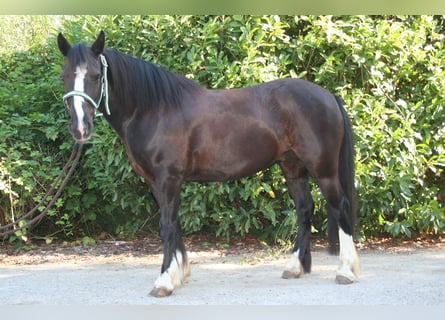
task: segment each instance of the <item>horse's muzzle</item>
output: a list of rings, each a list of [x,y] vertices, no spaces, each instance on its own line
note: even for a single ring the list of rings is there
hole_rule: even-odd
[[[77,121],[72,119],[69,126],[69,131],[71,134],[73,138],[77,143],[82,144],[89,140],[91,138],[93,126],[92,121]]]

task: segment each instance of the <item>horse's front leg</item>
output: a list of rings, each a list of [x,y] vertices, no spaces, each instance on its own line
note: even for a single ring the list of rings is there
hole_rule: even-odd
[[[155,282],[154,287],[149,294],[156,297],[165,297],[171,295],[175,288],[182,285],[190,274],[190,270],[185,249],[182,238],[182,231],[179,219],[178,212],[180,200],[180,183],[170,183],[157,190],[162,190],[162,195],[159,191],[154,193],[159,205],[161,214],[160,223],[160,233],[163,244],[163,261],[161,269],[161,273]]]

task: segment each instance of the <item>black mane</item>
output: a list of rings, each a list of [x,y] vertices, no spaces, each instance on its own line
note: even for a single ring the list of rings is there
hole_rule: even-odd
[[[182,99],[185,92],[198,90],[202,87],[192,80],[188,79],[182,75],[168,71],[151,63],[114,50],[106,50],[104,53],[109,66],[108,78],[109,76],[110,89],[118,100],[121,105],[127,105],[132,108],[163,108],[174,109],[181,106]]]

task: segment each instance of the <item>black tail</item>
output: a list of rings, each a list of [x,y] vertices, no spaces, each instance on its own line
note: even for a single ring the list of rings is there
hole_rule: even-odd
[[[339,157],[339,173],[340,183],[348,203],[344,208],[349,211],[347,217],[352,231],[352,235],[355,235],[356,219],[356,207],[355,172],[355,160],[354,139],[351,121],[344,107],[344,102],[340,97],[335,96],[338,105],[344,120],[344,134]],[[338,225],[334,218],[328,218],[328,234],[330,247],[329,251],[332,253],[338,253]]]

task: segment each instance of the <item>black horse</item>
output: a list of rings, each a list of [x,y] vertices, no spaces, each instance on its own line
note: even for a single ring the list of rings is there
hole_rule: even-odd
[[[102,31],[91,47],[81,44],[71,46],[61,33],[58,37],[58,47],[67,60],[62,73],[66,93],[63,99],[71,115],[69,130],[76,141],[81,144],[91,138],[96,108],[100,111],[122,139],[133,169],[147,181],[160,208],[160,234],[162,239],[164,256],[160,274],[150,295],[161,297],[170,295],[176,286],[181,285],[190,273],[178,215],[181,184],[185,181],[205,182],[234,180],[251,175],[276,163],[280,165],[298,213],[299,227],[291,259],[282,275],[283,278],[297,278],[304,273],[309,273],[311,266],[310,240],[311,222],[314,206],[308,181],[309,175],[314,178],[328,203],[328,231],[332,252],[340,248],[340,265],[337,271],[336,283],[346,284],[354,282],[359,270],[359,261],[352,238],[354,221],[354,157],[352,128],[341,99],[315,84],[299,79],[281,79],[250,87],[227,90],[210,90],[183,76],[165,70],[150,63],[113,50],[104,50],[105,37]]]

